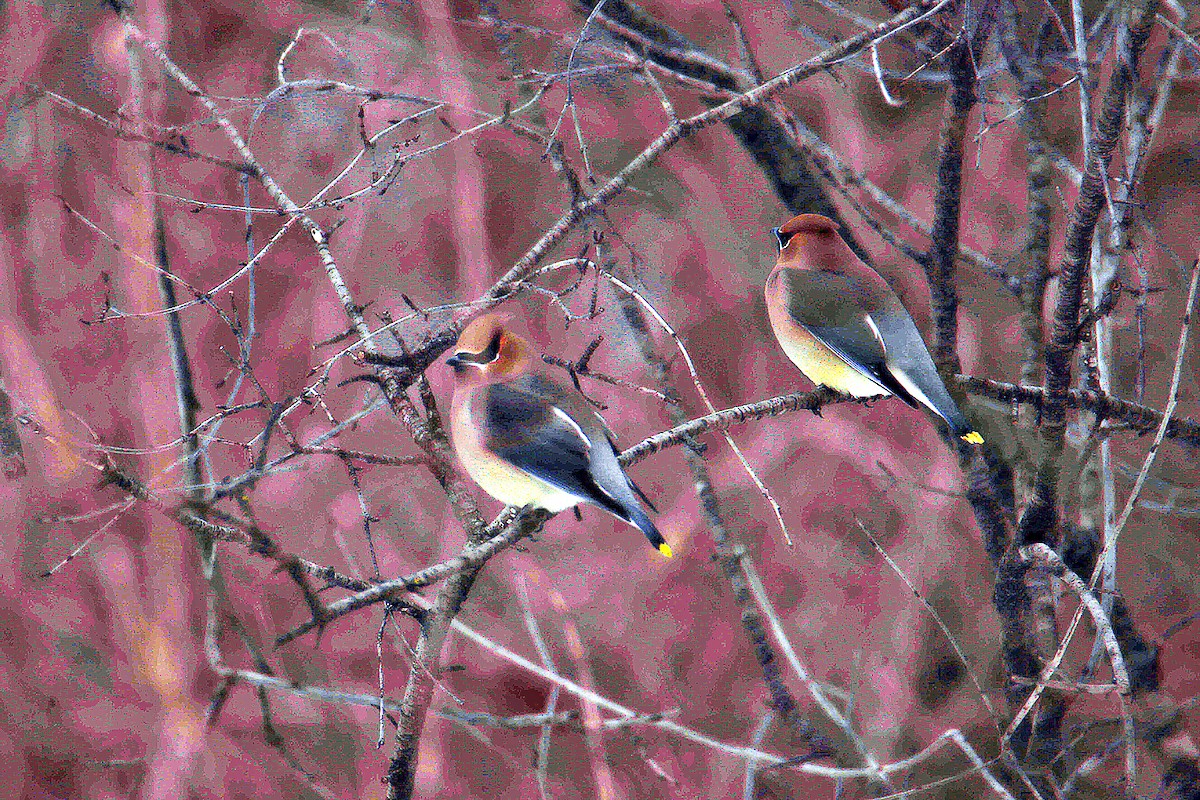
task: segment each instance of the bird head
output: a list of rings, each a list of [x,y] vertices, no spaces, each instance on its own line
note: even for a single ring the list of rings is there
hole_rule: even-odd
[[[459,381],[473,384],[498,382],[511,379],[528,371],[533,365],[532,348],[526,340],[511,331],[506,325],[513,317],[509,314],[485,314],[471,322],[460,335],[454,353],[445,363],[454,368]]]
[[[793,217],[782,226],[772,229],[772,233],[776,236],[781,257],[785,254],[794,240],[803,245],[807,241],[819,242],[838,237],[839,225],[830,218],[816,214],[801,214]]]
[[[772,229],[777,241],[779,249],[774,275],[781,269],[815,270],[842,272],[848,263],[858,261],[839,234],[839,225],[831,219],[817,214],[803,214],[794,217],[782,226]]]

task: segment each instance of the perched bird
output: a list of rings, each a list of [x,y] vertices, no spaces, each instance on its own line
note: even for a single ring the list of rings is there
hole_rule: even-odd
[[[471,322],[459,337],[455,353],[446,363],[455,369],[457,383],[451,413],[451,433],[460,462],[473,480],[495,499],[512,506],[532,505],[556,513],[585,502],[596,505],[641,530],[659,552],[670,558],[673,551],[647,515],[639,499],[654,508],[638,487],[627,477],[617,459],[616,446],[604,421],[575,393],[532,371],[536,358],[529,343],[506,327],[507,315],[488,314]]]
[[[983,437],[969,425],[944,385],[914,321],[885,280],[852,252],[838,233],[838,224],[822,215],[803,214],[772,230],[778,240],[779,256],[764,290],[773,331],[787,356],[812,382],[860,398],[893,394],[912,407],[923,406],[945,421],[955,435],[972,444],[982,444]]]

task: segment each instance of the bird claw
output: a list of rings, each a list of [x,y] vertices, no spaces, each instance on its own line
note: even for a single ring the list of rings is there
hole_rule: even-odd
[[[822,404],[825,400],[818,400],[818,404],[809,409],[813,415],[819,418],[823,418],[822,409]],[[823,384],[817,384],[816,389],[818,392],[823,390],[832,391],[829,387]]]

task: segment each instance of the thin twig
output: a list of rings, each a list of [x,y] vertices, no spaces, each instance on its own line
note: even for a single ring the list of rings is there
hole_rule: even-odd
[[[773,635],[789,664],[798,676],[821,711],[842,733],[851,744],[873,778],[885,786],[889,783],[880,770],[880,764],[851,723],[827,697],[823,688],[801,662],[792,645],[758,575],[743,550],[739,556],[749,589],[763,615],[767,620]]]
[[[760,765],[754,761],[747,759],[746,763],[743,793],[743,800],[755,800],[756,796],[755,792],[757,771]],[[774,713],[769,711],[763,716],[751,741],[753,748],[761,748],[762,743],[774,720]]]
[[[518,574],[516,580],[522,607],[523,620],[545,669],[551,672],[557,671],[549,650],[541,634],[537,620],[533,613],[525,579],[523,575]],[[543,800],[549,800],[548,783],[549,749],[553,726],[547,723],[542,725],[536,748],[535,772],[540,794]],[[559,685],[553,685],[546,703],[544,715],[555,715],[559,696],[560,689]]]
[[[1074,44],[1079,80],[1079,97],[1081,137],[1085,162],[1084,167],[1085,173],[1091,165],[1087,162],[1092,158],[1091,140],[1092,136],[1091,123],[1089,63],[1088,59],[1087,38],[1085,31],[1085,22],[1083,17],[1082,0],[1071,0]]]
[[[780,673],[778,660],[748,588],[738,553],[738,545],[728,527],[702,451],[699,446],[689,446],[683,453],[701,510],[706,530],[713,541],[719,566],[729,584],[733,596],[740,610],[740,622],[752,648],[771,698],[771,705],[780,715],[789,731],[794,731],[812,749],[813,754],[829,752],[831,748],[826,739],[815,731],[797,712],[797,704]],[[621,299],[620,308],[642,355],[659,385],[666,387],[671,384],[669,364],[656,350],[645,313],[633,297],[628,295]],[[681,407],[673,406],[668,409],[669,419],[678,425],[686,419]]]
[[[682,341],[668,322],[641,293],[610,273],[601,271],[608,281],[634,298],[656,321],[674,342],[684,361],[699,396],[710,414],[716,414],[717,410],[711,401],[700,379],[694,363]],[[786,543],[789,547],[793,546],[788,528],[783,518],[781,507],[763,483],[738,446],[726,431],[721,431],[723,437],[740,462],[744,470],[754,483],[765,500],[770,504]]]
[[[855,522],[877,552],[925,609],[938,627],[962,664],[974,686],[977,694],[988,713],[997,732],[1000,733],[999,715],[979,680],[975,669],[940,615],[912,583],[904,572],[885,550],[861,519],[856,516]]]
[[[786,767],[807,774],[837,780],[862,780],[871,778],[875,773],[867,768],[839,768],[790,759],[756,749],[722,742],[678,723],[661,714],[640,714],[608,698],[591,691],[559,674],[543,668],[473,629],[456,618],[451,624],[453,630],[496,656],[562,688],[580,699],[592,702],[599,708],[626,721],[645,720],[645,724],[722,753],[753,761],[767,767]],[[1000,797],[1011,800],[1011,795],[990,776],[986,764],[955,730],[945,732],[917,754],[906,759],[880,766],[880,772],[889,776],[909,770],[925,760],[948,741],[957,744]],[[367,705],[374,707],[379,698],[363,695]],[[419,597],[418,602],[429,608],[429,601]],[[610,725],[623,721],[619,719],[605,724]]]
[[[600,13],[607,0],[599,0],[586,19],[574,44],[569,54],[566,72],[566,101],[548,138],[547,150],[543,155],[543,159],[549,157],[550,147],[557,138],[558,131],[567,110],[570,109],[587,177],[591,183],[596,184],[596,179],[591,169],[586,146],[579,123],[573,89],[572,75],[575,58],[580,47],[586,39],[588,29],[594,20]]]

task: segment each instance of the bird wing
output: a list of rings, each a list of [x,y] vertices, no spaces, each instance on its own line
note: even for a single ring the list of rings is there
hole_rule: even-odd
[[[909,393],[887,370],[888,353],[878,328],[871,318],[870,311],[880,306],[879,300],[861,284],[842,275],[828,271],[786,269],[780,271],[786,290],[788,316],[853,368],[879,385],[882,393],[892,393],[911,405],[916,405]]]
[[[886,345],[888,360],[888,372],[896,381],[904,386],[906,393],[946,421],[957,436],[971,432],[971,428],[947,390],[938,372],[934,361],[915,323],[906,311],[902,309],[898,312],[874,314],[872,319]]]
[[[658,514],[658,509],[650,499],[632,479],[627,475],[624,476],[632,490],[642,502],[654,512]],[[619,455],[622,450],[615,435],[601,416],[601,421],[604,425],[606,437],[612,449],[613,455]]]
[[[592,473],[592,451],[594,447],[611,447],[606,438],[589,435],[590,423],[577,421],[553,399],[554,392],[540,391],[556,387],[540,385],[547,382],[530,382],[528,386],[497,384],[488,387],[486,398],[486,447],[519,469],[568,493],[601,506],[624,520],[629,516],[622,504],[597,482]]]

